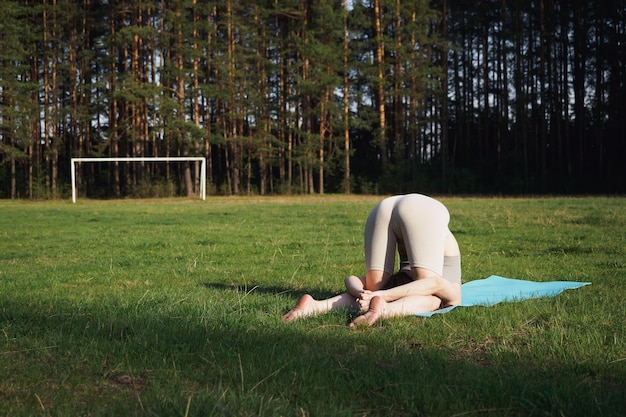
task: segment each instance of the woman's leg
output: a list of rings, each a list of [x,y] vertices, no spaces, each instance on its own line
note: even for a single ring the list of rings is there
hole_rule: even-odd
[[[388,279],[391,277],[392,273],[384,271],[378,270],[367,270],[365,278],[365,289],[372,291],[378,290],[386,286]]]
[[[403,196],[394,196],[382,200],[370,213],[366,221],[364,233],[364,249],[366,274],[364,283],[365,289],[372,290],[376,290],[383,287],[387,278],[394,272],[397,238],[391,227],[391,218],[396,204]]]
[[[307,294],[303,295],[297,303],[296,306],[287,313],[282,318],[284,322],[289,322],[297,319],[319,314],[324,313],[332,309],[353,308],[357,308],[358,306],[354,297],[348,293],[342,293],[342,294],[323,300],[315,300],[311,295]]]
[[[460,282],[451,282],[437,275],[431,271],[421,269],[419,273],[415,268],[411,273],[420,276],[418,278],[406,283],[376,291],[363,291],[361,295],[356,300],[359,305],[362,312],[368,310],[371,302],[376,297],[380,297],[387,302],[391,302],[413,296],[434,296],[439,299],[441,304],[445,306],[457,305],[461,303],[461,286]]]
[[[441,299],[434,296],[407,296],[391,302],[387,302],[381,297],[375,297],[371,300],[369,310],[364,314],[357,317],[349,326],[353,328],[360,325],[372,325],[379,319],[400,316],[408,316],[437,310],[441,304]]]

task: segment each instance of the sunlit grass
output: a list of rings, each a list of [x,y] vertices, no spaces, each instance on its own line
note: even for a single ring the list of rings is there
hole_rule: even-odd
[[[205,202],[189,200],[80,201],[75,205],[65,202],[0,202],[0,411],[6,415],[94,415],[370,416],[509,415],[623,416],[626,412],[625,277],[625,198],[442,198],[451,211],[451,227],[462,247],[464,280],[474,280],[493,274],[521,279],[590,281],[594,284],[553,297],[487,307],[460,308],[432,319],[410,317],[385,320],[368,329],[353,331],[346,328],[350,312],[336,312],[286,325],[279,318],[306,291],[322,297],[342,291],[345,274],[363,272],[362,236],[365,217],[379,197],[331,196],[280,198],[210,198]]]

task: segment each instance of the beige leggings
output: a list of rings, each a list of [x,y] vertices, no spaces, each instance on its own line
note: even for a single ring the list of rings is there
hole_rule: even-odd
[[[365,253],[366,271],[379,270],[391,275],[394,271],[396,248],[400,258],[400,269],[423,268],[433,271],[447,280],[457,283],[461,283],[461,272],[460,257],[456,253],[451,256],[445,256],[446,239],[454,239],[448,227],[450,217],[447,208],[435,199],[419,194],[409,194],[386,198],[375,207],[368,216],[365,227]]]

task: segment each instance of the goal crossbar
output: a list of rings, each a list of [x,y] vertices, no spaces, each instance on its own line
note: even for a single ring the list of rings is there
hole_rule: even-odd
[[[206,200],[206,157],[88,157],[84,158],[71,158],[71,176],[72,198],[72,202],[75,203],[77,198],[76,179],[76,164],[78,163],[113,162],[174,162],[197,161],[201,162],[200,185],[200,191],[202,200]]]

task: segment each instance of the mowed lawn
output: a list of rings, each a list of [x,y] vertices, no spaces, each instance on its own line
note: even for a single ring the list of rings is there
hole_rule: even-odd
[[[586,281],[593,284],[546,298],[482,307],[461,308],[430,318],[407,317],[382,320],[370,328],[351,330],[346,327],[352,316],[347,310],[286,324],[280,318],[305,291],[322,298],[341,292],[345,275],[363,273],[363,227],[368,212],[382,197],[362,196],[310,196],[301,197],[210,197],[205,201],[192,199],[55,202],[0,201],[0,414],[8,416],[587,416],[626,416],[626,199],[601,197],[567,198],[439,198],[448,206],[452,218],[450,226],[461,246],[465,282],[493,275],[540,281],[559,280]]]

